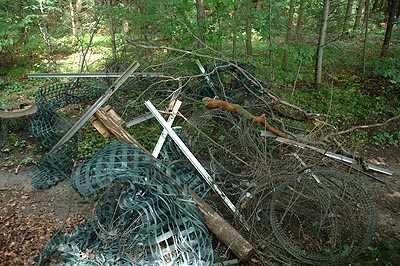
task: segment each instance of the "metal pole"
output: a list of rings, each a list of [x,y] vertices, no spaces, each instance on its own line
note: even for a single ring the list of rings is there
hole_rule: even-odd
[[[88,109],[84,115],[80,117],[80,118],[53,147],[50,151],[50,153],[54,152],[62,146],[75,135],[76,132],[87,122],[104,103],[112,96],[131,75],[135,70],[137,70],[140,64],[134,61],[125,71],[102,96]]]

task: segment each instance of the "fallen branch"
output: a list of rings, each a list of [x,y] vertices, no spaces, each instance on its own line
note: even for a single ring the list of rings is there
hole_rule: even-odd
[[[203,99],[203,103],[207,108],[211,109],[215,109],[219,108],[233,113],[236,113],[251,121],[264,127],[269,131],[275,135],[280,137],[287,138],[288,138],[288,135],[280,130],[280,129],[274,127],[267,122],[265,114],[263,114],[259,116],[255,116],[246,110],[241,106],[240,105],[231,103],[226,101],[214,99],[206,97],[204,98]]]
[[[255,251],[252,245],[245,239],[241,236],[239,232],[228,223],[209,205],[205,202],[198,196],[194,193],[192,193],[192,196],[199,208],[204,217],[205,223],[209,229],[213,232],[218,239],[222,242],[238,257],[240,261],[244,262],[249,260],[255,255]]]
[[[149,44],[141,43],[131,39],[132,40],[127,40],[129,44],[142,48],[147,49],[163,50],[170,51],[183,54],[184,55],[189,55],[197,57],[209,59],[226,63],[230,66],[234,67],[240,72],[252,83],[256,86],[260,88],[268,97],[270,97],[275,104],[280,104],[294,110],[302,115],[305,120],[311,120],[322,116],[324,115],[313,113],[308,112],[300,107],[290,103],[273,94],[270,90],[268,90],[264,87],[260,81],[247,71],[231,60],[226,58],[223,58],[221,54],[218,55],[222,57],[213,56],[208,54],[201,53],[194,51],[185,50],[173,47],[163,46],[157,46]],[[203,74],[199,76],[205,76]]]
[[[400,119],[400,115],[397,115],[383,122],[374,124],[354,126],[348,129],[334,133],[328,134],[330,135],[325,136],[324,140],[326,141],[330,138],[334,136],[336,136],[346,134],[359,129],[363,129],[380,127],[384,126],[396,120]]]

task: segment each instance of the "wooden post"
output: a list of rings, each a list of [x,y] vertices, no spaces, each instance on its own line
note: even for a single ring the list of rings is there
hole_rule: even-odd
[[[204,217],[205,223],[209,229],[213,232],[218,239],[222,242],[237,256],[240,261],[244,262],[248,261],[255,256],[255,251],[252,245],[245,239],[240,235],[240,233],[227,222],[209,205],[204,201],[200,197],[194,193],[192,193],[192,197],[197,204]]]

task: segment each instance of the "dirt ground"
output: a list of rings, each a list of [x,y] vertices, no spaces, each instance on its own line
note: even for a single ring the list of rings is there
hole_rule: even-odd
[[[15,175],[15,166],[5,170],[0,170],[0,265],[24,265],[31,263],[56,230],[63,228],[71,228],[76,224],[84,220],[84,216],[89,214],[93,206],[89,203],[84,201],[72,188],[69,181],[65,181],[50,189],[44,190],[33,190],[31,186],[31,179],[28,175],[30,168],[22,169]],[[394,239],[400,241],[400,149],[396,147],[388,149],[374,149],[368,150],[369,158],[381,163],[385,163],[387,167],[395,171],[394,176],[379,176],[389,184],[385,185],[376,182],[370,182],[377,205],[378,215],[378,226],[375,241],[386,239]]]
[[[87,202],[83,201],[78,194],[74,191],[67,180],[50,189],[44,190],[33,190],[31,184],[31,179],[28,174],[29,169],[23,169],[16,175],[13,170],[12,172],[0,170],[0,265],[25,265],[30,264],[51,237],[55,231],[63,228],[67,229],[71,228],[76,224],[82,221],[84,216],[91,210],[91,205]]]

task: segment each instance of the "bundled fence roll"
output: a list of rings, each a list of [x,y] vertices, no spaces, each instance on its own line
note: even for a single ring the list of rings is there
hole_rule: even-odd
[[[375,224],[375,213],[373,203],[366,190],[360,186],[352,176],[336,170],[314,169],[313,173],[322,181],[319,185],[309,174],[298,175],[274,187],[269,196],[262,199],[269,203],[258,207],[257,214],[261,222],[270,221],[264,226],[256,226],[255,231],[265,233],[263,237],[269,253],[274,257],[289,264],[328,265],[344,265],[350,261],[367,248],[373,236]]]
[[[134,175],[129,176],[130,183],[134,179],[138,182],[145,183],[148,176],[159,176],[161,173],[170,176],[176,185],[183,187],[187,187],[193,191],[195,191],[204,196],[209,190],[208,186],[188,164],[183,161],[169,161],[166,159],[179,158],[177,154],[173,156],[169,153],[171,157],[163,157],[165,160],[156,160],[136,146],[115,141],[106,146],[105,148],[97,153],[85,163],[78,166],[72,176],[72,185],[83,197],[87,198],[98,195],[108,187],[115,181],[125,181],[126,175],[120,175],[117,173],[129,170],[134,171]],[[167,145],[165,149],[171,149],[171,145]],[[169,152],[163,151],[164,156]]]
[[[67,119],[62,116],[60,109],[72,104],[77,104],[89,102],[96,99],[107,88],[100,83],[86,82],[73,82],[71,83],[57,83],[45,88],[38,89],[35,100],[37,107],[37,111],[33,116],[31,120],[31,129],[33,136],[37,138],[44,149],[50,149],[65,133],[72,125]],[[48,188],[67,178],[70,175],[74,160],[76,158],[78,137],[76,136],[63,147],[59,150],[53,153],[45,155],[37,164],[32,173],[32,184],[34,188]]]
[[[69,235],[54,237],[44,250],[41,257],[42,261],[53,257],[61,257],[65,262],[99,264],[106,262],[111,264],[138,265],[210,265],[213,261],[213,250],[207,229],[203,222],[202,217],[190,195],[184,192],[181,180],[186,180],[182,177],[168,174],[163,170],[167,169],[161,161],[156,160],[133,145],[113,142],[99,152],[91,159],[79,166],[72,177],[73,186],[82,196],[89,197],[96,195],[101,195],[91,219],[84,225],[78,226],[75,232]],[[87,257],[81,255],[89,249],[91,256]]]

